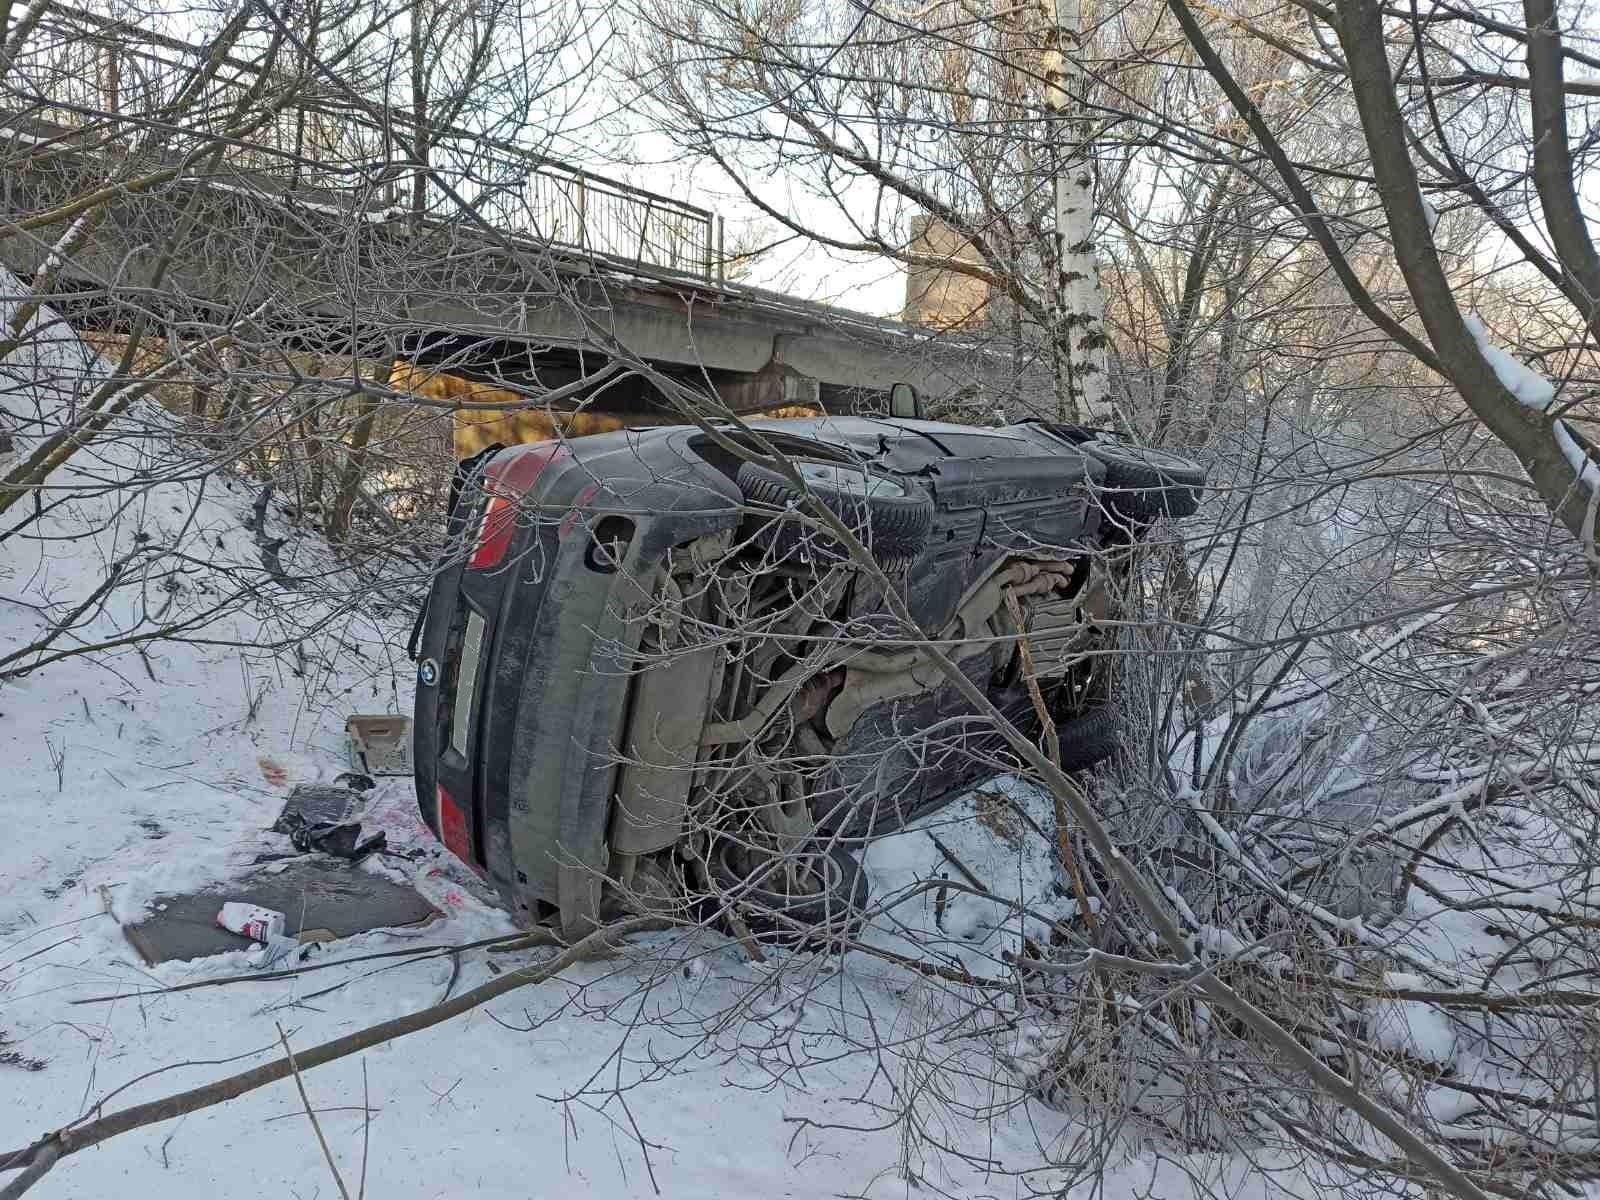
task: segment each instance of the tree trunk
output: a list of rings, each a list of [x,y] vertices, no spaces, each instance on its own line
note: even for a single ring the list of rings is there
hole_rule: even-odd
[[[411,203],[411,218],[414,229],[419,231],[427,210],[428,165],[430,156],[430,137],[428,129],[428,76],[425,52],[425,32],[421,25],[429,6],[419,5],[411,12],[410,21],[411,94],[413,126],[412,130],[413,146],[417,160],[413,179]]]
[[[1076,57],[1082,42],[1082,0],[1054,0],[1045,42],[1044,69],[1053,176],[1056,264],[1054,303],[1058,415],[1064,420],[1100,421],[1110,409],[1105,362],[1104,304],[1094,245],[1094,170],[1089,157],[1090,123],[1083,114],[1084,77]]]
[[[348,535],[351,515],[365,469],[368,449],[378,407],[376,399],[364,394],[358,399],[357,415],[352,433],[349,454],[339,480],[339,485],[330,510],[326,528],[329,538],[336,543],[344,541]]]
[[[1399,110],[1380,9],[1361,0],[1337,0],[1337,32],[1349,66],[1350,81],[1399,268],[1444,375],[1490,431],[1514,453],[1552,512],[1580,542],[1592,548],[1595,535],[1588,513],[1589,489],[1565,454],[1557,433],[1562,427],[1543,406],[1533,407],[1520,401],[1500,379],[1466,323],[1436,250],[1409,150],[1405,122]],[[1570,248],[1578,262],[1562,262],[1569,272],[1582,278],[1587,235],[1580,229],[1567,231],[1574,239],[1582,232],[1581,241]],[[1560,187],[1548,186],[1540,193],[1555,215],[1552,226],[1560,226],[1564,200]],[[1544,29],[1540,37],[1555,37],[1554,29]]]

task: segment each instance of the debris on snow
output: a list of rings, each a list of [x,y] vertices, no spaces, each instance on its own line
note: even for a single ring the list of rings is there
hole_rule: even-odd
[[[280,812],[270,828],[272,833],[291,834],[305,826],[337,825],[354,820],[362,810],[362,793],[353,788],[336,785],[298,784],[290,791]]]
[[[299,855],[292,858],[245,864],[187,891],[157,893],[133,922],[123,924],[123,934],[149,965],[188,963],[198,968],[203,960],[251,948],[239,938],[270,943],[273,936],[288,936],[307,942],[328,942],[385,930],[422,927],[438,920],[441,912],[409,880],[397,881],[390,873],[353,867],[321,855]],[[248,934],[227,929],[218,919],[220,915],[253,931]],[[281,928],[272,916],[261,917],[260,911],[284,915]],[[229,912],[228,901],[243,906]]]
[[[385,714],[353,714],[347,718],[346,727],[349,744],[349,763],[352,769],[373,776],[399,776],[410,778],[413,770],[411,759],[411,718],[389,713]]]
[[[249,960],[252,966],[263,970],[284,962],[303,950],[309,951],[313,944],[303,944],[300,939],[285,934],[287,919],[285,913],[265,907],[242,902],[226,902],[218,912],[215,923],[220,927],[262,944],[261,949],[252,955]]]
[[[223,904],[215,917],[217,926],[258,942],[266,942],[269,937],[282,934],[286,921],[285,914],[272,909],[243,902],[229,902]]]

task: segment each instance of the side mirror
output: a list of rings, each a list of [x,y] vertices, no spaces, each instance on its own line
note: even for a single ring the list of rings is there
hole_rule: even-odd
[[[891,386],[889,393],[889,411],[891,417],[903,419],[923,419],[924,413],[922,401],[914,386],[905,382],[897,382]]]

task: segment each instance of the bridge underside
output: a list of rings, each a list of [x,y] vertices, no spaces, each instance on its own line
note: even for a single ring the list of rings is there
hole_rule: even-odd
[[[609,377],[582,392],[581,407],[598,412],[680,412],[681,395],[667,395],[662,386],[677,385],[698,395],[714,394],[718,406],[737,414],[755,413],[779,406],[806,406],[837,413],[880,410],[887,403],[887,386],[860,386],[821,381],[777,358],[752,371],[676,363],[641,355],[656,376],[637,374]],[[466,338],[442,333],[416,338],[405,349],[403,357],[414,365],[536,398],[555,389],[578,387],[608,360],[604,354],[505,339]]]

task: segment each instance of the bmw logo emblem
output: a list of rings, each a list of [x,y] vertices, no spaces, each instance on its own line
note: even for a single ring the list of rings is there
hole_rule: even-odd
[[[438,682],[439,670],[437,662],[431,658],[426,658],[419,664],[418,673],[419,682],[425,686],[432,686]]]

